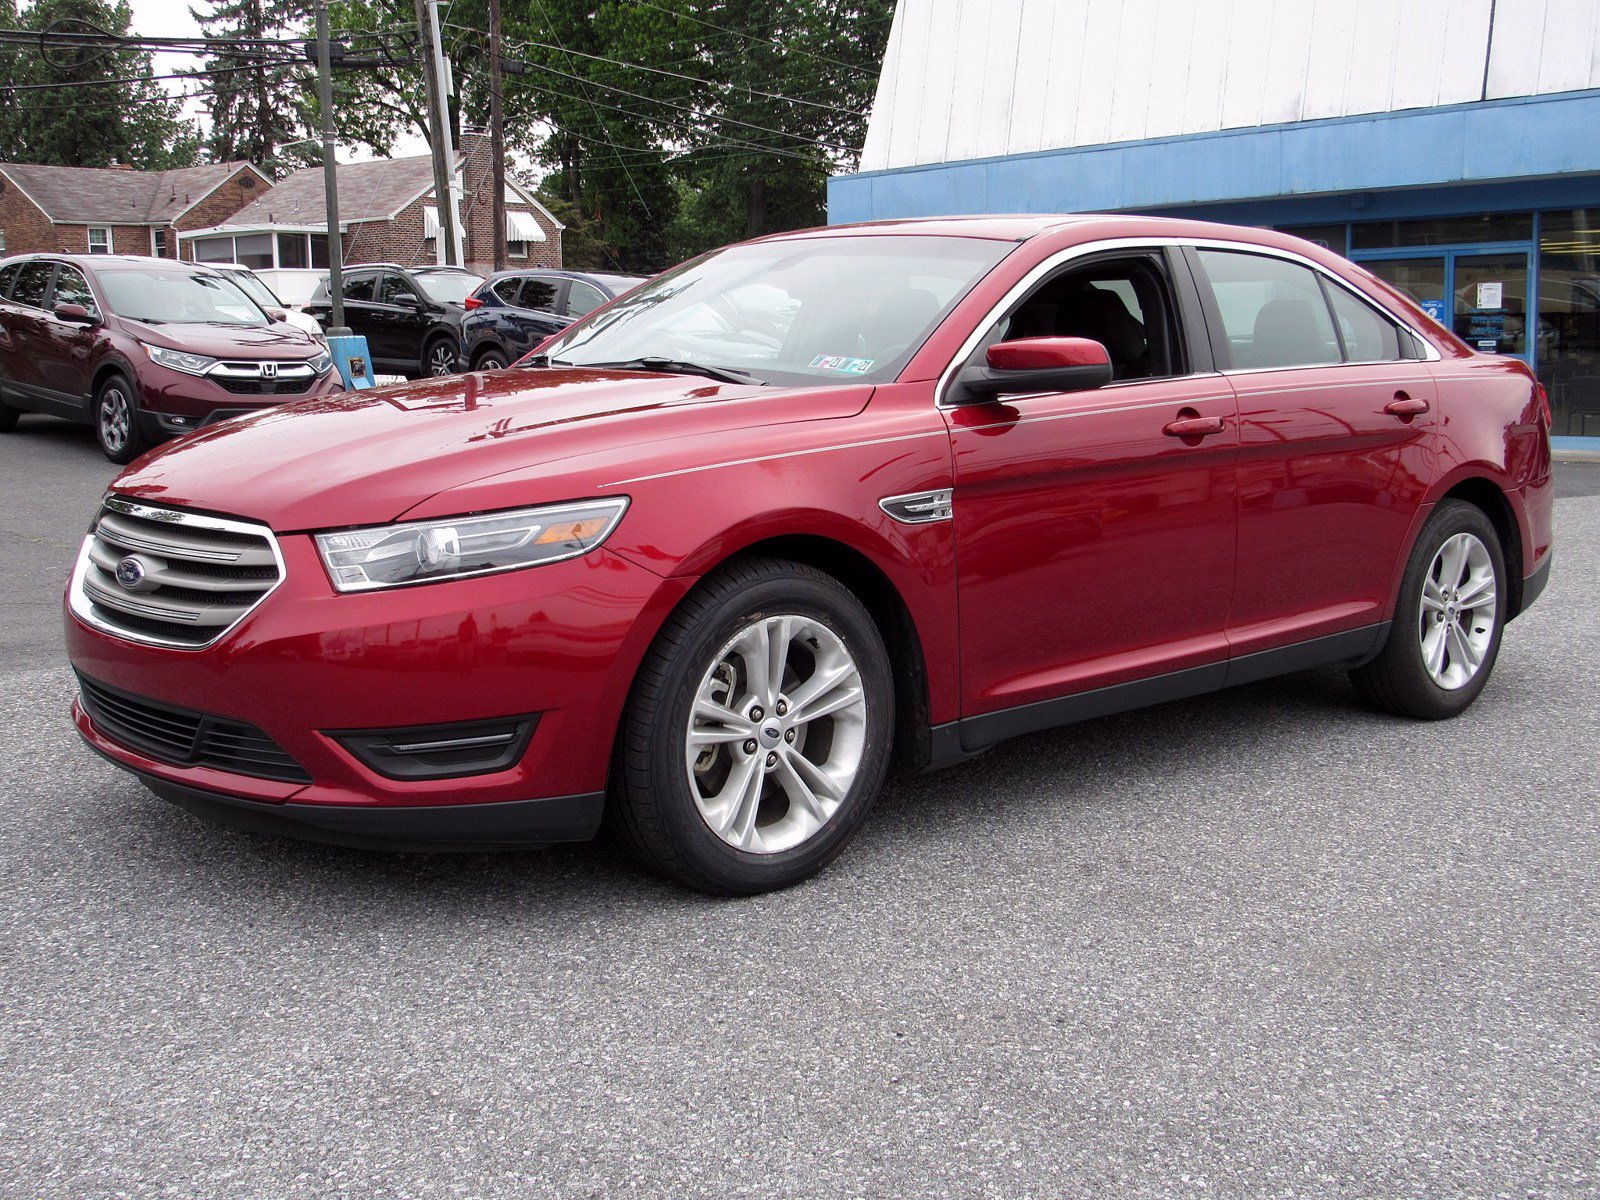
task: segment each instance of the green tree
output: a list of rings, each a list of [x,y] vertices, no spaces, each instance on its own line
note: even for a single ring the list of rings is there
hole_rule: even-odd
[[[210,126],[202,144],[212,161],[248,160],[275,172],[319,161],[320,153],[304,139],[310,134],[308,101],[314,81],[310,64],[292,62],[286,50],[272,50],[269,63],[247,42],[268,39],[287,40],[305,35],[309,8],[303,0],[212,0],[210,7],[189,9],[208,38],[244,41],[238,54],[211,54],[197,78],[203,81]]]
[[[148,52],[91,45],[47,44],[23,44],[14,48],[8,76],[18,87],[11,93],[8,117],[0,126],[6,160],[94,167],[125,164],[140,170],[192,165],[200,154],[194,125],[181,117],[181,104],[155,80]],[[126,0],[36,0],[16,16],[17,27],[36,32],[82,32],[96,30],[126,36],[132,16]]]

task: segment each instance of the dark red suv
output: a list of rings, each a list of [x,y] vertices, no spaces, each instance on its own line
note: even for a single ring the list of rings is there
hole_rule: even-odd
[[[9,259],[0,265],[0,432],[15,429],[20,412],[31,411],[93,424],[103,452],[114,462],[126,463],[157,441],[292,398],[322,395],[343,388],[325,348],[304,332],[267,313],[226,276],[199,265],[136,257],[35,255]]]
[[[1274,232],[1143,217],[1034,217],[935,220],[805,231],[723,249],[654,279],[561,333],[528,366],[317,400],[206,431],[155,454],[114,482],[84,544],[67,594],[66,639],[82,690],[73,715],[86,742],[172,801],[240,825],[362,844],[487,846],[590,837],[604,819],[645,863],[696,888],[743,893],[794,883],[827,864],[862,823],[896,750],[910,769],[955,763],[1034,730],[1312,667],[1344,666],[1370,705],[1421,719],[1449,718],[1467,708],[1488,681],[1506,628],[1544,588],[1552,559],[1549,407],[1525,363],[1476,352],[1368,272],[1311,244]]]

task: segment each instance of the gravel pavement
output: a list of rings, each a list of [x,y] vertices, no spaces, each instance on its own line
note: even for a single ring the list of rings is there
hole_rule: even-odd
[[[0,650],[0,804],[0,1197],[532,1197],[1587,1196],[1600,1194],[1600,638],[1600,468],[1563,467],[1555,574],[1543,601],[1509,629],[1495,680],[1465,717],[1429,726],[1366,713],[1340,673],[1316,672],[1010,742],[968,767],[894,783],[846,857],[814,882],[776,896],[716,902],[640,877],[602,845],[485,857],[382,856],[216,830],[159,801],[77,744],[54,610],[61,568],[111,471],[79,433],[39,429],[0,441],[5,624]]]

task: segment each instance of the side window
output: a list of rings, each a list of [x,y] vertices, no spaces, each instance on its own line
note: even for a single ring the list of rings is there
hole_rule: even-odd
[[[24,265],[18,277],[12,298],[15,303],[35,308],[42,308],[47,289],[55,264],[47,261],[32,261]]]
[[[1357,362],[1393,361],[1405,357],[1397,327],[1368,304],[1337,284],[1324,281],[1343,344],[1346,361]]]
[[[576,318],[584,316],[608,301],[607,297],[598,289],[584,281],[574,280],[570,285],[566,307],[566,315]]]
[[[1316,273],[1309,268],[1272,256],[1232,251],[1201,250],[1197,252],[1211,287],[1231,353],[1231,366],[1241,369],[1279,368],[1341,362],[1339,342]]]
[[[379,302],[387,304],[396,304],[400,298],[406,296],[417,297],[417,289],[403,276],[392,273],[386,273],[382,276],[378,298]]]
[[[12,263],[0,269],[0,297],[9,297],[21,268],[22,264],[18,263]]]
[[[493,292],[500,300],[509,305],[514,305],[518,303],[518,291],[521,281],[519,277],[511,276],[495,282],[492,286]]]
[[[1147,254],[1068,267],[1044,280],[990,330],[978,347],[979,356],[996,342],[1036,337],[1079,337],[1097,341],[1106,347],[1116,380],[1169,377],[1187,373],[1180,344],[1172,292],[1158,259]]]
[[[371,274],[346,276],[341,280],[343,296],[346,301],[363,302],[373,302],[375,298],[375,288],[377,276]]]
[[[79,304],[93,313],[97,309],[93,294],[83,274],[73,267],[62,266],[56,278],[53,301],[54,305],[67,304]]]
[[[521,307],[542,312],[553,312],[555,308],[558,282],[546,278],[534,276],[524,279],[518,303]]]

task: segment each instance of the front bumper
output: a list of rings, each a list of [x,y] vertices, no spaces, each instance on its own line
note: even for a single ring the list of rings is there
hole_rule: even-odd
[[[594,833],[615,734],[634,673],[658,627],[693,581],[665,579],[601,549],[581,558],[506,574],[369,593],[335,594],[309,534],[278,535],[285,566],[284,583],[215,645],[195,651],[134,643],[86,625],[67,610],[66,639],[71,663],[84,677],[154,702],[255,725],[306,770],[310,783],[256,777],[205,765],[176,765],[116,741],[75,703],[73,720],[91,748],[137,775],[160,794],[241,824],[356,844],[504,844],[578,839]],[[376,772],[337,735],[486,720],[533,714],[538,720],[520,758],[507,768],[450,778],[404,779]]]
[[[265,395],[233,393],[210,377],[188,375],[168,369],[148,367],[139,374],[139,419],[144,432],[151,437],[168,437],[194,431],[232,417],[286,404],[343,392],[343,386],[337,371],[331,370],[313,380],[304,390]]]

